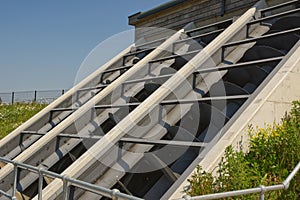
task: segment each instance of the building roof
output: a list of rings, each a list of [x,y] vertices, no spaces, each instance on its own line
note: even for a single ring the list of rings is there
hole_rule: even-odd
[[[138,12],[134,14],[129,16],[129,24],[131,24],[138,20],[142,19],[149,16],[153,15],[165,10],[183,3],[187,1],[188,0],[172,0],[170,1],[155,7],[147,11],[143,12]]]
[[[138,19],[142,19],[143,18],[157,13],[161,11],[165,10],[174,6],[176,6],[186,1],[187,0],[173,0],[168,2],[167,2],[151,9],[147,11],[140,13],[140,16],[139,14]]]

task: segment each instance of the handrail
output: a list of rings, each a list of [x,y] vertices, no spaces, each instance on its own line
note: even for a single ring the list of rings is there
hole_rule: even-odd
[[[291,181],[300,169],[300,160],[293,170],[285,180],[280,184],[270,186],[266,186],[262,185],[258,187],[240,190],[231,191],[205,195],[191,197],[187,195],[183,196],[183,198],[176,200],[207,200],[223,198],[230,197],[245,195],[250,194],[256,194],[260,193],[260,200],[264,200],[264,194],[271,191],[282,190],[287,190]]]
[[[196,51],[192,51],[181,54],[173,55],[160,58],[151,60],[150,62],[149,60],[149,63],[153,63],[160,62],[167,60],[173,59],[179,57],[190,55],[199,53],[201,50],[194,50]]]
[[[175,44],[184,43],[184,42],[200,38],[212,35],[212,34],[219,33],[223,32],[225,29],[220,29],[216,30],[209,32],[194,36],[186,38],[187,39],[182,39],[175,42],[173,43]]]
[[[230,22],[232,23],[233,22],[233,18],[231,18],[226,20],[225,20],[214,23],[200,27],[190,30],[186,31],[186,34],[188,34],[198,31],[212,27],[218,25],[226,23],[230,23]]]
[[[155,47],[151,47],[153,48],[149,48],[136,51],[125,54],[124,57],[127,57],[135,55],[149,51],[151,51],[157,48]]]
[[[124,199],[137,200],[141,200],[143,199],[137,197],[126,194],[121,192],[117,189],[110,189],[79,180],[72,178],[43,169],[45,168],[39,167],[35,167],[24,163],[18,162],[1,157],[0,158],[0,162],[4,162],[8,164],[13,164],[14,166],[14,181],[13,185],[12,194],[11,195],[1,190],[0,189],[0,194],[1,194],[13,200],[17,200],[16,195],[17,190],[16,188],[17,184],[18,168],[27,170],[38,174],[39,176],[39,180],[44,180],[42,179],[46,176],[48,177],[61,179],[66,187],[64,188],[63,193],[64,199],[68,199],[69,187],[72,186],[77,187],[81,189],[89,191],[111,198],[116,199],[120,198]],[[41,200],[42,197],[40,195],[42,191],[43,185],[43,181],[39,181],[38,188],[38,199]]]
[[[164,105],[167,105],[186,104],[204,102],[214,101],[223,100],[244,99],[249,97],[249,95],[232,95],[230,96],[224,96],[208,97],[204,97],[197,99],[184,99],[166,100],[162,101],[156,105],[166,106]],[[138,106],[143,102],[131,102],[133,103],[128,103],[115,105],[111,104],[103,105],[96,105],[91,108],[95,109],[100,109],[119,108],[131,106]],[[80,108],[57,108],[50,111],[52,112],[71,111],[75,111],[79,109]]]
[[[222,56],[222,62],[225,62],[224,58],[225,56],[225,49],[229,47],[245,44],[253,42],[257,42],[257,41],[266,39],[274,37],[282,36],[283,35],[295,33],[299,31],[300,29],[300,28],[293,28],[295,29],[286,30],[278,32],[265,35],[259,37],[249,38],[242,40],[232,42],[224,44],[222,47],[221,58]],[[248,36],[248,33],[247,34]]]
[[[299,31],[300,31],[300,28],[293,28],[295,29],[286,30],[278,32],[265,35],[259,37],[251,38],[246,39],[232,42],[228,43],[227,43],[221,47],[226,48],[239,45],[253,42],[258,42],[256,41],[262,40],[273,37],[280,36],[288,34],[295,33]]]
[[[224,70],[241,67],[253,65],[266,63],[280,60],[284,57],[281,56],[279,57],[271,58],[253,61],[250,61],[236,64],[232,64],[224,66],[218,67],[217,66],[205,68],[205,69],[198,70],[193,73],[195,75],[202,73],[205,73],[219,71]],[[151,81],[169,78],[175,74],[168,74],[166,75],[160,75],[153,77],[146,78],[140,79],[129,80],[122,83],[123,85],[149,81]],[[167,57],[160,58],[159,60],[154,60],[149,62],[159,62],[164,60],[171,59],[178,57],[183,56],[194,54],[201,51],[195,50],[197,51],[192,51],[184,54],[178,55],[174,55]],[[83,88],[77,91],[86,90],[102,89],[106,87],[107,87],[107,83],[106,85],[101,85],[93,87],[85,88]],[[195,80],[195,78],[193,78],[193,83]],[[71,109],[69,110],[74,110],[72,109]],[[59,107],[58,110],[60,109]]]
[[[159,39],[147,42],[144,42],[146,43],[136,45],[135,48],[139,48],[143,46],[144,46],[158,42],[161,42],[167,39],[169,37],[162,37],[164,38],[159,38]]]
[[[199,148],[207,146],[207,143],[203,142],[184,141],[180,140],[162,140],[164,139],[157,140],[145,138],[136,138],[124,137],[119,140],[120,143],[145,144],[152,145],[167,145],[180,147],[180,146],[184,147],[188,147]],[[98,140],[104,137],[102,136],[83,136],[75,134],[60,133],[57,137],[65,138],[69,138],[81,140],[85,139],[94,140]],[[36,135],[43,136],[47,133],[36,132],[32,131],[25,131],[21,133],[23,134]],[[1,190],[0,193],[1,195]]]
[[[263,16],[259,19],[254,20],[248,23],[247,22],[246,31],[246,37],[249,38],[249,29],[250,29],[249,27],[254,24],[260,23],[261,25],[266,21],[267,21],[277,18],[285,16],[296,13],[300,11],[300,9],[293,9],[295,10],[291,10],[284,12],[283,12],[276,14],[268,16],[261,15]],[[285,5],[281,5],[280,7],[283,7],[290,4],[283,4]],[[265,23],[265,25],[270,26],[270,24]],[[260,10],[263,14],[265,12],[261,10]]]
[[[281,17],[292,14],[296,13],[300,11],[300,8],[298,8],[296,9],[284,12],[277,14],[276,14],[262,18],[255,20],[252,21],[247,24],[248,25],[250,25],[266,21],[276,18]]]
[[[262,13],[263,17],[265,12],[281,8],[287,6],[291,5],[295,3],[299,2],[299,0],[294,0],[280,4],[270,7],[269,7],[262,9],[258,10]]]

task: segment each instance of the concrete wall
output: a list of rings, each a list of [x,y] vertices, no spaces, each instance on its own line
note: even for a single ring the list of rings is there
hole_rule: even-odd
[[[265,127],[266,124],[271,124],[275,122],[280,122],[285,113],[290,110],[292,101],[300,99],[300,42],[298,42],[286,58],[281,62],[282,66],[274,70],[271,75],[256,91],[256,95],[252,95],[253,97],[247,101],[241,110],[237,112],[228,125],[230,127],[221,138],[210,150],[207,155],[203,158],[199,164],[202,166],[204,171],[211,171],[216,170],[216,167],[220,161],[226,147],[232,144],[237,150],[241,147],[246,151],[248,147],[248,135],[249,125],[256,127]],[[183,188],[187,186],[189,182],[185,181],[177,190],[173,195],[171,199],[182,197],[183,193]]]

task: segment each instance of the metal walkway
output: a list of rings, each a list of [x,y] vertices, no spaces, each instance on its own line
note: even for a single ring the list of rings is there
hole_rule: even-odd
[[[96,185],[102,188],[115,188],[128,195],[146,199],[168,199],[168,195],[185,178],[188,171],[195,166],[194,160],[222,134],[224,127],[261,84],[278,65],[300,39],[299,1],[291,2],[268,8],[251,8],[237,19],[232,19],[216,23],[203,27],[196,27],[190,24],[171,36],[137,46],[132,45],[51,104],[16,130],[0,141],[0,157],[16,162],[50,171],[56,174]],[[14,165],[2,162],[0,172],[0,189],[8,194],[16,192],[19,197],[25,199],[62,199],[66,187],[61,177],[42,178],[35,172],[20,169],[14,176]],[[74,185],[69,185],[67,199],[105,199],[112,196],[88,191]],[[42,182],[43,188],[42,195],[38,186]],[[12,185],[15,179],[17,192]],[[5,194],[0,199],[6,199]]]

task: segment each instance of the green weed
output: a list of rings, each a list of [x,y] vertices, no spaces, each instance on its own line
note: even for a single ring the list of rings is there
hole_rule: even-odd
[[[275,124],[265,129],[260,129],[256,131],[250,129],[250,133],[251,139],[249,152],[245,153],[238,151],[234,151],[231,146],[227,147],[225,154],[221,161],[217,175],[215,177],[210,173],[202,171],[201,166],[198,166],[192,177],[189,181],[191,187],[185,192],[192,196],[243,189],[258,187],[261,185],[274,185],[282,183],[300,160],[300,101],[293,102],[293,107],[290,113],[283,118],[281,124]],[[265,194],[266,199],[282,200],[283,199],[300,199],[300,173],[298,173],[292,181],[288,190],[273,191]],[[235,197],[227,199],[258,199],[259,194]]]
[[[10,105],[0,104],[0,140],[19,126],[37,113],[41,110],[46,106],[45,104],[29,103],[15,103],[17,104]]]

